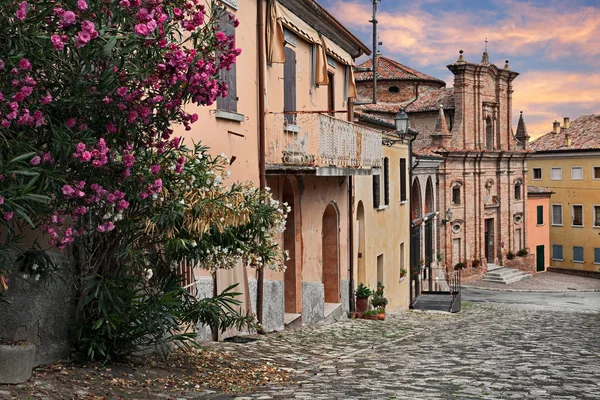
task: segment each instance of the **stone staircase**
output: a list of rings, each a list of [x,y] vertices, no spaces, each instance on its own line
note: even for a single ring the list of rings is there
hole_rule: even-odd
[[[499,268],[488,272],[483,276],[483,280],[485,281],[509,284],[525,279],[529,278],[533,275],[511,268]]]

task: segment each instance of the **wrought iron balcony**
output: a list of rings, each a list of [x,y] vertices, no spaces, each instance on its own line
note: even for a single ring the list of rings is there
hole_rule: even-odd
[[[382,153],[382,145],[381,132],[368,128],[323,113],[298,112],[294,113],[273,113],[267,115],[267,141],[266,162],[268,171],[287,170],[296,170],[319,175],[342,175],[369,174],[372,167],[381,167]]]

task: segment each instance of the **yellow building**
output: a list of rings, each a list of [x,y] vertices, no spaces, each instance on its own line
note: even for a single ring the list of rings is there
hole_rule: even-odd
[[[529,159],[529,178],[532,185],[547,187],[553,191],[547,215],[541,215],[542,221],[550,223],[550,264],[552,268],[583,271],[600,271],[600,115],[585,115],[571,122],[565,117],[563,126],[558,122],[554,122],[553,130],[532,142],[530,148],[536,152]]]

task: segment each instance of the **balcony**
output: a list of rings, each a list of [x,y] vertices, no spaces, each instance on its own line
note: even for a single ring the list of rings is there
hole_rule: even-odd
[[[325,176],[368,175],[372,173],[372,168],[377,168],[381,166],[382,154],[382,143],[381,132],[368,128],[322,113],[272,113],[267,115],[267,138],[266,161],[268,173],[298,173],[313,174]]]

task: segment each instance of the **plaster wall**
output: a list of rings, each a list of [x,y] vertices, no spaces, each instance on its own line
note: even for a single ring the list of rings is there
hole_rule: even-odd
[[[550,266],[551,259],[550,257],[551,253],[550,236],[551,215],[550,196],[546,195],[542,196],[529,194],[527,208],[528,218],[528,234],[529,252],[537,257],[537,246],[544,245],[544,269]],[[537,224],[537,207],[542,205],[544,212],[544,223],[540,225]],[[535,259],[534,260],[534,267],[535,265]]]
[[[538,153],[529,158],[529,178],[532,185],[547,187],[555,193],[551,197],[549,209],[550,237],[550,265],[554,267],[574,270],[591,271],[600,271],[600,264],[594,263],[594,248],[600,248],[599,236],[600,227],[595,227],[593,219],[593,205],[600,205],[600,180],[593,178],[593,167],[600,167],[599,152],[587,152],[589,153],[555,154],[551,155]],[[563,215],[563,226],[552,225],[551,214],[551,207],[554,203],[562,205]],[[572,205],[583,205],[583,227],[572,226]],[[584,246],[584,262],[573,262],[573,246]],[[552,260],[552,245],[563,245],[563,260]],[[571,167],[583,167],[583,180],[571,180]],[[551,167],[562,167],[562,180],[551,180]],[[533,168],[542,168],[542,180],[533,179]]]
[[[400,158],[407,158],[407,168],[410,163],[407,144],[398,144],[392,147],[383,147],[384,157],[388,157],[390,166],[389,177],[389,205],[377,209],[373,207],[373,176],[356,176],[355,181],[355,192],[353,216],[354,225],[354,270],[355,284],[364,283],[372,289],[377,288],[377,256],[383,255],[383,284],[385,288],[385,295],[389,301],[387,308],[389,311],[407,309],[409,304],[409,280],[408,274],[404,277],[400,277],[400,268],[409,269],[410,235],[409,217],[410,213],[410,189],[408,185],[408,169],[407,173],[407,201],[400,201]],[[360,230],[357,213],[360,203],[364,209],[364,227]],[[364,271],[359,271],[359,254],[361,247],[360,240],[364,240],[364,251],[360,256],[364,261]],[[400,250],[403,243],[404,250],[402,259]],[[361,239],[361,231],[365,233]],[[383,195],[380,202],[383,204]],[[383,177],[380,184],[383,185]]]

